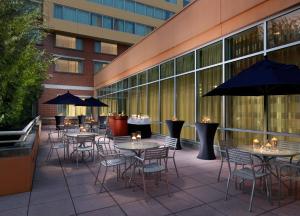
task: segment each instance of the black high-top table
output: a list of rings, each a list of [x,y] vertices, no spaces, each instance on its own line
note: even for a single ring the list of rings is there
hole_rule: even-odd
[[[217,128],[219,124],[217,123],[202,123],[196,122],[195,124],[198,136],[199,136],[200,142],[199,153],[197,157],[197,158],[207,160],[212,160],[216,159],[214,152],[214,145],[213,147],[214,138]]]
[[[182,148],[180,142],[180,136],[181,132],[184,122],[185,121],[179,121],[181,120],[176,121],[170,120],[165,120],[166,123],[168,127],[170,135],[170,137],[177,138],[177,143],[176,148],[177,150],[181,150]]]

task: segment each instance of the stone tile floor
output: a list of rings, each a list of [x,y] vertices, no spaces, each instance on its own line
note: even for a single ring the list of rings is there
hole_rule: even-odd
[[[103,215],[107,216],[132,215],[156,215],[175,215],[179,216],[196,215],[214,216],[229,215],[263,215],[267,216],[290,215],[300,215],[300,200],[295,200],[290,196],[285,195],[280,207],[275,200],[272,206],[266,199],[264,194],[258,189],[254,199],[253,212],[248,213],[249,193],[238,190],[231,186],[229,199],[225,202],[226,179],[228,172],[226,165],[223,171],[221,181],[217,183],[217,176],[220,160],[206,161],[197,159],[197,150],[187,147],[177,152],[176,158],[179,169],[180,178],[177,178],[171,162],[169,173],[171,197],[168,196],[164,181],[156,185],[151,181],[147,182],[148,195],[145,199],[142,187],[126,188],[124,180],[116,181],[116,176],[112,169],[109,171],[104,191],[99,194],[99,185],[93,185],[98,164],[91,162],[80,163],[78,169],[73,161],[63,160],[61,151],[59,159],[55,153],[50,161],[45,161],[49,146],[46,141],[47,131],[42,131],[42,142],[40,146],[34,178],[32,191],[25,193],[0,197],[0,216],[64,216],[75,215],[90,216]],[[276,196],[277,183],[273,180],[273,195]]]

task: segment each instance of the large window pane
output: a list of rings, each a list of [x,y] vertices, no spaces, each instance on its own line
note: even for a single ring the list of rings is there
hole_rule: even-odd
[[[226,122],[226,127],[232,128],[236,128],[258,130],[263,130],[264,128],[263,100],[262,96],[257,97],[251,96],[226,96],[227,111]],[[232,77],[242,71],[242,70],[247,68],[258,61],[263,59],[263,55],[257,56],[226,64],[226,78],[228,79]]]
[[[125,21],[125,32],[134,34],[135,30],[134,27],[134,23],[133,22]]]
[[[101,42],[101,53],[113,55],[117,55],[118,52],[118,48],[117,44],[108,43],[104,42]]]
[[[124,20],[116,19],[114,19],[114,29],[118,31],[124,31]]]
[[[143,15],[146,15],[146,6],[144,4],[138,3],[136,2],[135,6],[137,7],[135,9],[136,13]]]
[[[128,90],[129,94],[129,115],[136,114],[138,114],[137,105],[138,105],[137,96],[137,88],[133,88],[133,89]]]
[[[187,54],[176,59],[176,74],[178,74],[194,70],[194,52],[190,52],[192,53]]]
[[[91,17],[91,25],[95,26],[102,27],[102,16],[101,15],[93,14],[92,12]]]
[[[299,9],[295,11],[280,17],[274,19],[267,22],[267,27],[268,33],[267,31],[268,43],[268,48],[272,48],[273,47],[282,45],[296,41],[300,41],[300,11]]]
[[[124,0],[114,0],[114,7],[121,9],[125,8],[124,7]]]
[[[165,78],[171,76],[175,75],[174,74],[174,60],[171,60],[171,61],[164,63],[160,66],[160,78]]]
[[[220,63],[222,60],[222,41],[220,41],[213,44],[207,46],[198,50],[197,51],[197,68],[204,67],[215,64]]]
[[[160,126],[159,121],[160,121],[159,102],[159,83],[157,82],[149,85],[148,86],[148,98],[147,96],[148,104],[148,114],[151,119],[152,123],[151,128],[152,132],[156,133],[160,133]]]
[[[71,8],[67,7],[63,7],[63,18],[64,20],[68,20],[71,21],[76,22],[76,9]]]
[[[138,83],[139,85],[144,84],[147,82],[147,71],[145,71],[138,74],[138,80],[139,78]]]
[[[269,129],[270,131],[290,133],[294,133],[299,134],[300,132],[300,95],[289,95],[287,96],[269,96]],[[289,48],[281,49],[267,54],[270,59],[279,62],[289,64],[295,64],[300,66],[299,57],[300,49],[300,45],[296,46],[290,47]],[[291,138],[284,138],[292,141],[294,140]]]
[[[138,92],[138,113],[141,114],[147,114],[147,87],[146,85],[144,86],[139,87]]]
[[[63,7],[59,5],[54,5],[54,17],[60,19],[64,18],[63,17]]]
[[[83,62],[79,60],[75,60],[60,58],[55,61],[55,71],[58,72],[76,73],[83,73]]]
[[[222,66],[218,66],[216,67],[215,67],[200,71],[197,72],[197,81],[198,85],[197,94],[198,101],[197,110],[197,120],[200,122],[204,117],[208,117],[213,122],[220,123],[221,125],[221,113],[222,115],[221,106],[221,97],[219,96],[207,97],[201,97],[205,94],[215,88],[222,83]]]
[[[130,77],[129,76],[128,81],[129,87],[135,87],[137,84],[137,76],[135,75]]]
[[[111,17],[103,16],[103,27],[109,29],[113,29],[113,19]]]
[[[176,78],[176,112],[177,118],[185,121],[185,124],[188,124],[193,125],[195,121],[195,75],[196,74],[193,73],[182,76]],[[194,140],[195,135],[195,131],[194,127],[184,127],[182,131],[181,136],[183,138]]]
[[[160,102],[161,108],[160,108],[162,127],[162,134],[166,134],[165,135],[169,134],[167,127],[165,123],[165,120],[170,119],[174,116],[174,80],[172,79],[168,79],[161,82],[161,104]]]
[[[125,9],[128,11],[135,12],[135,5],[134,1],[129,0],[125,0]]]
[[[91,18],[90,17],[90,13],[87,12],[82,10],[77,10],[77,21],[78,23],[90,25],[91,24],[90,22]]]
[[[159,79],[159,70],[158,66],[155,67],[148,70],[148,82],[150,82],[155,81]]]
[[[232,59],[263,50],[263,26],[259,25],[230,37],[225,40],[225,44],[226,54],[225,56],[226,60]]]
[[[97,73],[101,71],[102,69],[108,65],[108,62],[106,62],[94,61],[93,64],[94,69],[94,73]]]

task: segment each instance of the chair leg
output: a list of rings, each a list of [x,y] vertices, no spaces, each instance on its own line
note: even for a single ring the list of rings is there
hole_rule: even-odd
[[[52,146],[51,146],[47,156],[47,160],[46,158],[47,161],[50,160],[52,154],[53,148],[52,150]]]
[[[178,169],[177,168],[175,160],[175,157],[173,157],[173,161],[176,172],[178,178],[179,176]]]
[[[167,170],[166,169],[165,174],[166,178],[165,176],[166,180],[166,182],[168,194],[169,198],[170,196],[170,191],[169,186],[169,182]]]
[[[98,178],[101,168],[102,165],[100,161],[100,166],[99,166],[95,180],[94,184],[96,185],[96,184],[98,180]]]
[[[281,171],[279,171],[279,177],[278,175],[279,181],[279,188],[278,197],[279,195],[278,199],[278,203],[279,207],[281,203],[280,204],[281,196]]]
[[[103,187],[106,177],[108,167],[106,165],[105,170],[105,172],[101,183],[100,192],[98,193],[101,193],[103,188]]]
[[[227,186],[226,191],[225,200],[227,200],[230,183],[231,175],[230,173],[227,180]]]
[[[222,170],[223,164],[224,160],[223,162],[223,157],[221,157],[221,163],[220,168],[218,174],[217,182],[220,182],[220,178]]]
[[[254,179],[253,182],[251,194],[250,203],[249,208],[249,212],[253,211],[252,210],[252,206],[253,200],[255,189],[255,185],[256,183]]]
[[[147,196],[146,187],[145,179],[145,175],[143,171],[141,172],[142,174],[142,178],[143,184],[144,192],[145,198]]]

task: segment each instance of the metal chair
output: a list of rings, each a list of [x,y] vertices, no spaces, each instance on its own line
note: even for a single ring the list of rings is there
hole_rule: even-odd
[[[96,144],[97,148],[97,154],[100,158],[100,162],[99,166],[95,180],[95,184],[97,183],[99,174],[101,170],[101,167],[104,166],[105,168],[105,170],[103,178],[102,177],[100,192],[102,192],[103,187],[106,177],[108,168],[111,167],[116,167],[117,169],[117,180],[119,179],[120,175],[120,166],[126,162],[125,157],[121,154],[119,153],[115,150],[111,148],[110,141],[111,140],[107,139],[100,143],[101,142],[97,142]]]
[[[253,161],[251,154],[235,148],[231,148],[233,149],[226,149],[226,153],[228,158],[229,176],[228,176],[226,193],[225,200],[227,200],[229,187],[230,183],[231,177],[236,177],[241,178],[244,183],[244,180],[250,180],[253,182],[252,185],[251,197],[250,199],[249,210],[251,213],[252,209],[252,205],[254,194],[255,187],[256,183],[256,179],[264,179],[265,181],[267,192],[267,197],[271,202],[271,191],[269,188],[268,179],[269,177],[270,184],[271,186],[271,175],[268,173],[264,172],[263,166],[266,166],[263,164],[254,164]],[[231,167],[231,163],[235,164],[234,165],[234,169],[232,171]],[[254,169],[258,167],[263,169],[256,170]]]
[[[118,144],[122,143],[126,143],[131,142],[131,137],[129,136],[116,136],[114,137],[113,138],[114,142],[114,146],[116,146]],[[118,150],[119,152],[120,153],[126,157],[129,158],[134,157],[136,154],[132,151],[122,150]]]
[[[283,141],[279,141],[278,144],[278,149],[290,150],[292,151],[299,152],[300,154],[300,143],[298,142]],[[283,161],[285,162],[296,163],[300,161],[300,159],[299,155],[297,156],[288,158],[288,161],[287,158],[279,157],[275,159],[278,161]]]
[[[228,160],[227,159],[227,157],[226,148],[230,148],[228,147],[232,146],[233,141],[230,139],[226,139],[228,140],[223,140],[219,141],[218,151],[220,155],[220,160],[221,162],[217,180],[219,183],[221,174],[223,167],[224,161]]]
[[[280,165],[279,168],[279,206],[280,204],[281,196],[281,192],[282,178],[283,178],[290,181],[290,191],[294,191],[295,193],[294,198],[297,199],[298,181],[300,181],[300,163],[298,162],[297,164],[293,164],[285,163]],[[291,190],[292,186],[293,187],[292,183],[294,182],[294,190]]]
[[[76,164],[78,168],[78,162],[80,152],[81,154],[83,159],[85,151],[86,152],[88,152],[93,159],[94,162],[95,158],[94,150],[95,142],[95,135],[78,135],[76,138],[76,143],[73,150],[74,150],[73,153],[76,153]]]
[[[147,195],[146,188],[145,175],[150,176],[150,174],[157,174],[157,182],[161,175],[160,175],[163,171],[165,174],[165,179],[167,187],[168,192],[168,196],[170,194],[169,191],[169,185],[167,172],[168,172],[167,166],[168,158],[168,154],[169,148],[167,147],[164,147],[160,148],[148,149],[144,151],[144,156],[142,157],[135,156],[136,161],[135,164],[133,172],[133,179],[135,179],[135,171],[136,169],[141,173],[145,197]]]
[[[48,142],[50,143],[50,147],[46,160],[50,160],[53,150],[56,150],[57,156],[59,157],[58,151],[59,149],[63,149],[64,151],[64,160],[65,158],[66,144],[65,139],[65,135],[60,133],[63,133],[59,131],[53,131],[48,133]]]
[[[173,160],[174,165],[176,172],[178,178],[179,176],[178,170],[177,168],[175,159],[176,149],[177,142],[177,138],[174,138],[167,136],[164,141],[164,146],[169,148],[169,152],[168,157],[169,158]]]

